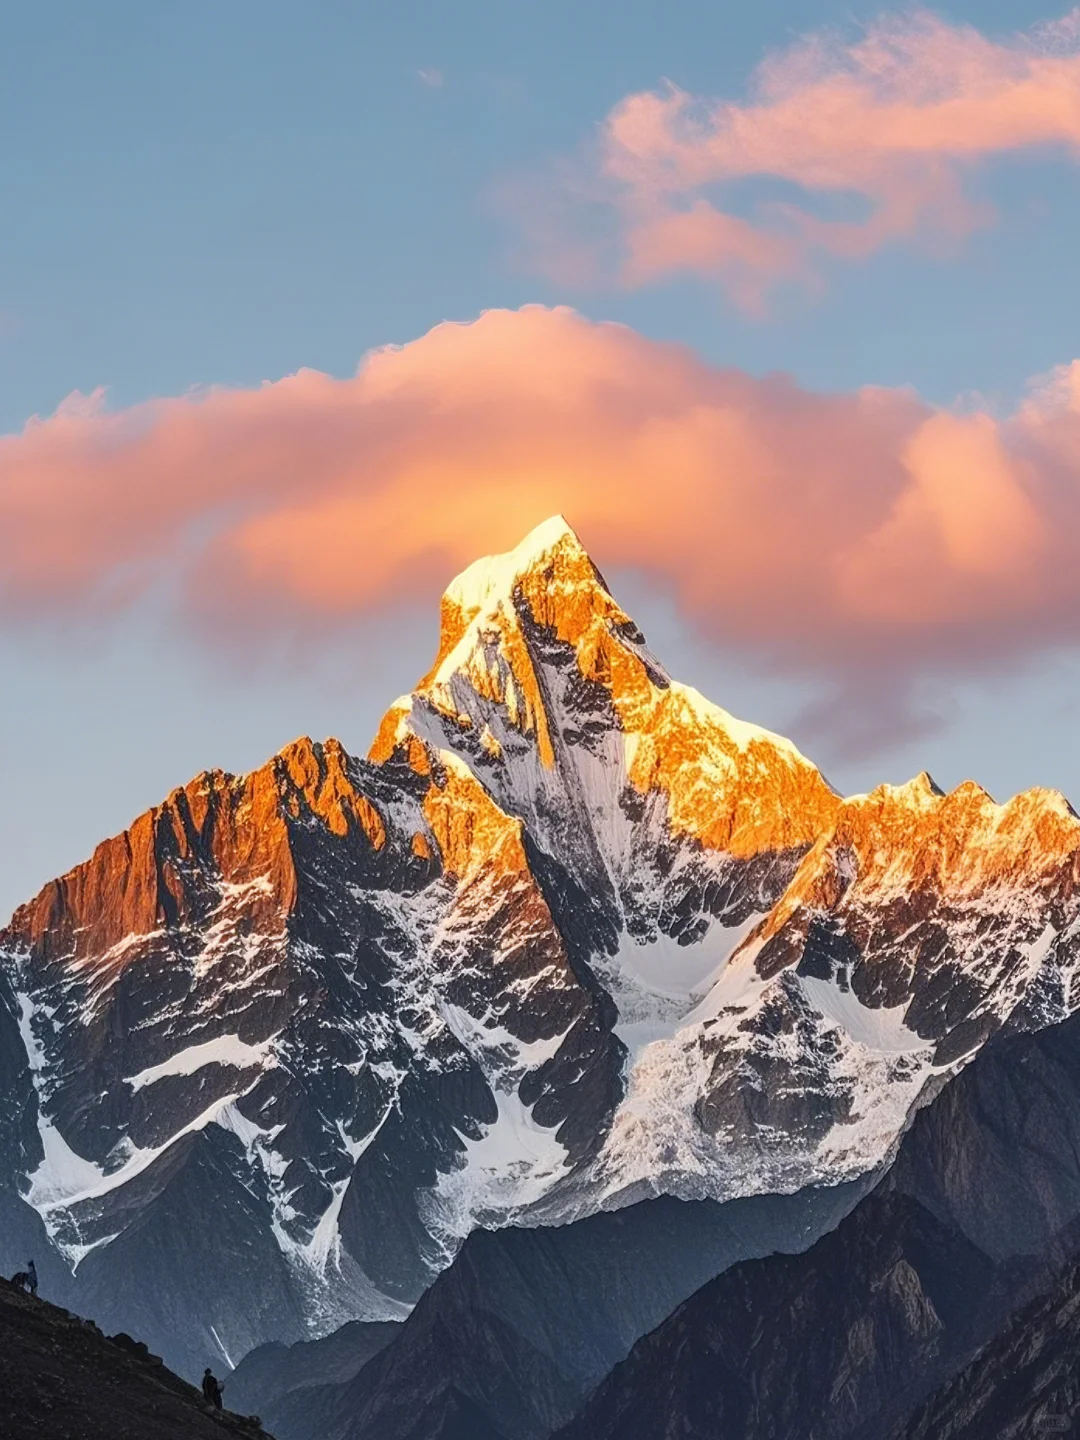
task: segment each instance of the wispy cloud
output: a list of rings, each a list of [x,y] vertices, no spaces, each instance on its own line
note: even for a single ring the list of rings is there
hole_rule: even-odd
[[[445,83],[445,76],[441,70],[431,67],[417,69],[416,73],[419,79],[427,86],[431,88],[442,88]]]
[[[514,216],[523,227],[529,262],[563,280],[641,286],[683,271],[719,282],[748,310],[760,310],[776,284],[817,284],[823,259],[860,260],[890,244],[953,246],[995,217],[972,183],[976,169],[995,156],[1051,148],[1076,158],[1080,150],[1080,9],[1021,35],[999,40],[920,10],[877,19],[852,42],[817,33],[766,59],[752,76],[745,101],[695,96],[673,85],[627,96],[611,111],[584,152],[513,188]],[[747,186],[757,187],[758,200],[747,199]]]
[[[569,309],[488,312],[471,325],[445,324],[406,346],[373,352],[347,380],[307,370],[251,390],[215,390],[109,412],[100,393],[68,400],[52,415],[0,440],[0,619],[69,617],[133,603],[167,574],[186,614],[220,642],[239,637],[249,649],[282,627],[320,628],[406,599],[429,602],[455,571],[482,554],[511,546],[532,525],[557,510],[569,515],[602,567],[634,567],[664,584],[700,632],[785,671],[831,680],[850,714],[872,715],[881,739],[915,722],[909,702],[919,676],[960,665],[993,671],[1049,646],[1080,647],[1080,361],[1041,378],[1012,416],[935,408],[908,390],[865,389],[846,395],[815,395],[780,375],[761,379],[709,365],[687,349],[653,342],[620,325],[591,323]]]

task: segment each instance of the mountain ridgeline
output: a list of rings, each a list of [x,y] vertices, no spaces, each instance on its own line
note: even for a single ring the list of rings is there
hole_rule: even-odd
[[[928,777],[844,800],[788,741],[737,720],[668,676],[565,522],[549,520],[506,555],[476,562],[445,592],[439,656],[413,693],[391,706],[365,759],[334,742],[297,741],[251,775],[201,774],[18,910],[0,937],[0,1263],[13,1268],[34,1252],[50,1294],[107,1325],[140,1335],[185,1374],[234,1363],[257,1346],[315,1340],[347,1322],[402,1322],[475,1231],[606,1222],[666,1198],[686,1224],[713,1233],[699,1259],[658,1283],[650,1266],[579,1371],[544,1381],[548,1398],[517,1417],[530,1435],[558,1422],[647,1329],[728,1264],[816,1242],[892,1159],[918,1105],[950,1091],[988,1041],[1058,1025],[1079,1007],[1080,821],[1057,793],[1033,790],[1001,806],[972,783],[945,796]],[[476,1424],[476,1396],[437,1395],[440,1425]],[[499,1237],[482,1235],[462,1252],[472,1265],[497,1259]],[[761,1202],[740,1230],[712,1213]],[[362,1367],[394,1367],[400,1337]]]

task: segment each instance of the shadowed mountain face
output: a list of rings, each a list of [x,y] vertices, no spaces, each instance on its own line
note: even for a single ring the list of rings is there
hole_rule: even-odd
[[[1001,807],[972,784],[943,796],[927,777],[843,801],[788,741],[737,721],[667,675],[564,522],[550,521],[510,554],[475,564],[446,591],[439,657],[412,694],[391,707],[365,760],[333,742],[298,741],[251,775],[201,774],[17,912],[0,938],[0,1264],[13,1268],[34,1252],[55,1294],[113,1326],[133,1325],[186,1372],[232,1361],[268,1339],[286,1343],[326,1333],[344,1320],[400,1320],[475,1228],[569,1221],[655,1195],[724,1201],[854,1181],[888,1159],[920,1095],[949,1081],[1004,1024],[1040,1028],[1075,1009],[1080,823],[1059,795],[1033,791]]]
[[[1069,1263],[1050,1290],[1018,1311],[1004,1328],[974,1359],[893,1431],[888,1440],[981,1440],[990,1435],[996,1440],[1024,1440],[1028,1437],[1074,1436],[1080,1423],[1080,1368],[1076,1365],[1080,1347],[1080,1263]]]
[[[542,1440],[564,1421],[641,1334],[653,1327],[704,1280],[744,1256],[807,1245],[858,1200],[857,1185],[791,1195],[756,1197],[719,1204],[662,1198],[562,1226],[475,1232],[386,1348],[350,1381],[272,1402],[257,1388],[247,1393],[282,1440],[423,1440],[443,1436],[447,1417],[464,1407],[483,1433],[503,1434],[516,1440]]]
[[[242,1413],[258,1413],[270,1429],[275,1428],[270,1416],[284,1406],[294,1410],[302,1420],[317,1406],[321,1387],[341,1387],[351,1382],[367,1362],[397,1338],[402,1326],[398,1323],[353,1321],[321,1339],[286,1346],[273,1341],[250,1352],[228,1378],[225,1395],[230,1407]]]
[[[915,1117],[884,1184],[885,1188],[913,1195],[950,1228],[960,1231],[998,1263],[1029,1254],[1065,1259],[1072,1243],[1070,1237],[1080,1216],[1080,1015],[1035,1033],[1012,1032],[1001,1036]]]
[[[710,1283],[637,1347],[562,1436],[566,1440],[683,1436],[731,1440],[778,1435],[833,1440],[858,1434],[867,1418],[890,1414],[914,1376],[941,1376],[971,1340],[974,1323],[991,1289],[994,1271],[989,1259],[906,1196],[873,1197],[863,1203],[851,1219],[804,1255],[743,1263]]]
[[[198,1392],[125,1334],[111,1340],[87,1322],[44,1301],[17,1292],[5,1281],[0,1279],[0,1433],[8,1440],[153,1440],[252,1440],[265,1432],[239,1415],[212,1411]]]

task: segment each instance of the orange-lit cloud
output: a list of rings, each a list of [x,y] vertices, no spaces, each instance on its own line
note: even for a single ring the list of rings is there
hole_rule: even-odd
[[[406,600],[429,603],[453,573],[479,555],[509,547],[546,515],[563,511],[604,568],[633,567],[664,585],[701,632],[793,673],[821,675],[868,693],[889,677],[889,705],[912,676],[959,660],[996,666],[1045,646],[1080,645],[1080,361],[1043,378],[1012,417],[936,409],[906,390],[865,389],[848,395],[814,395],[781,375],[761,379],[708,365],[688,349],[650,341],[620,325],[591,323],[569,309],[488,312],[471,325],[445,324],[405,347],[374,352],[344,381],[308,370],[253,390],[215,390],[109,412],[100,396],[71,398],[52,416],[0,440],[0,616],[11,622],[127,605],[167,576],[190,617],[253,645],[282,625],[316,627]]]
[[[629,95],[613,109],[579,163],[565,163],[530,197],[525,186],[515,197],[516,214],[529,233],[532,261],[564,280],[610,279],[636,287],[682,271],[716,279],[750,310],[759,309],[772,286],[789,280],[812,284],[822,256],[859,259],[893,243],[952,244],[993,219],[992,209],[971,192],[971,175],[983,161],[1013,152],[1053,149],[1075,158],[1080,152],[1080,8],[1027,34],[999,41],[923,10],[876,20],[853,45],[817,34],[764,61],[753,75],[745,103],[694,96],[676,87]],[[747,199],[746,185],[757,186],[758,201]]]

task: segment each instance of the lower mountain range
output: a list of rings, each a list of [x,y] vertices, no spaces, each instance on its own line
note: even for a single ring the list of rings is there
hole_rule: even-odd
[[[961,1412],[1011,1425],[990,1353],[1020,1355],[1022,1315],[1045,1334],[1045,1366],[1031,1380],[1045,1407],[1067,1335],[1080,1195],[1073,1113],[1079,1114],[1080,821],[1060,794],[1033,790],[1000,806],[973,783],[944,795],[927,776],[845,800],[787,740],[738,721],[669,677],[563,520],[549,521],[508,555],[478,562],[447,589],[437,661],[413,693],[392,706],[366,759],[333,742],[296,741],[252,775],[201,774],[18,910],[0,937],[0,1264],[13,1270],[35,1255],[45,1292],[107,1326],[140,1335],[184,1375],[240,1364],[229,1385],[285,1440],[522,1440],[550,1437],[777,1436],[966,1435]]]

